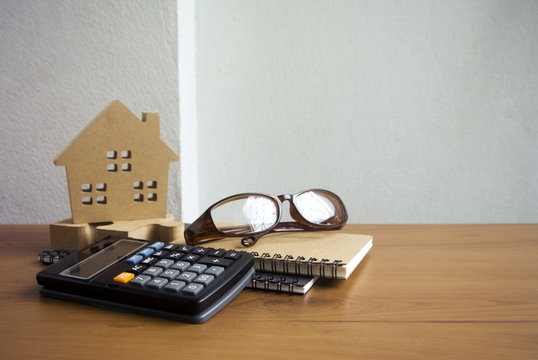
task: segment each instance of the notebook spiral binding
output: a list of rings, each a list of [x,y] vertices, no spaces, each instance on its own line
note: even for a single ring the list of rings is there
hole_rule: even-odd
[[[298,279],[294,278],[286,278],[277,274],[271,274],[264,276],[257,273],[253,275],[251,282],[253,288],[258,289],[258,283],[263,283],[263,289],[270,292],[270,284],[275,284],[277,287],[276,292],[282,292],[293,293],[294,287],[298,282]]]
[[[310,277],[319,276],[323,278],[329,278],[336,279],[337,275],[338,267],[345,265],[341,260],[332,260],[323,258],[319,262],[317,258],[312,257],[307,259],[301,255],[294,259],[294,257],[290,255],[285,255],[283,259],[281,254],[275,254],[271,257],[270,253],[262,253],[261,256],[256,252],[251,252],[257,259],[259,256],[259,269],[263,272],[269,272],[266,264],[270,263],[271,273],[277,273],[277,264],[282,262],[283,272],[285,274],[291,274]],[[319,274],[314,272],[314,266],[319,266]],[[294,272],[290,273],[290,261],[294,267]],[[306,272],[303,274],[302,265],[306,263]],[[330,274],[328,271],[330,268]]]
[[[286,255],[283,260],[284,262],[284,270],[285,274],[289,274],[289,260],[292,260],[293,258],[294,257],[290,255]]]
[[[41,263],[46,265],[50,265],[57,262],[72,252],[65,250],[44,250],[46,251],[42,251],[38,256],[38,259]]]

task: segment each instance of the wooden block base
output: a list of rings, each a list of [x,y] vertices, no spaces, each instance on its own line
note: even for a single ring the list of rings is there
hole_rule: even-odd
[[[74,224],[71,219],[65,220],[51,224],[49,227],[52,249],[60,249],[72,251],[84,248],[107,236],[131,237],[151,241],[158,241],[184,243],[183,233],[184,231],[184,223],[175,221],[172,214],[168,214],[165,218],[137,220],[131,221],[118,221],[103,223],[92,223]]]

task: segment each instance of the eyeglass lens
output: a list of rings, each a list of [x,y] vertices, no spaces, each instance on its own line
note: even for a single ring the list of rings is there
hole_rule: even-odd
[[[331,193],[312,190],[313,191],[307,191],[300,194],[295,198],[294,203],[298,212],[308,221],[311,223],[321,225],[330,225],[339,223],[342,218],[342,211],[339,200],[334,197]]]
[[[277,203],[272,198],[261,195],[240,195],[218,205],[211,209],[211,216],[216,227],[221,231],[225,233],[244,234],[254,233],[263,231],[275,225],[278,219],[278,212]]]

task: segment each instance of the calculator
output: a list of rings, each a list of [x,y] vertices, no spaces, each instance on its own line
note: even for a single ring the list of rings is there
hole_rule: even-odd
[[[36,275],[38,284],[42,285],[40,293],[46,296],[89,304],[109,309],[159,317],[191,323],[203,323],[220,311],[246,287],[254,274],[253,255],[247,252],[192,246],[160,242],[150,242],[138,239],[109,237],[89,247],[71,254],[40,272]]]

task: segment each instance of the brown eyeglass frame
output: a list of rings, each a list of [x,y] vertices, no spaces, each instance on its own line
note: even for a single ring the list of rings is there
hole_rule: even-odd
[[[248,247],[254,245],[260,237],[273,232],[300,231],[316,231],[339,230],[345,225],[348,219],[347,211],[341,199],[335,194],[327,190],[319,189],[309,189],[292,195],[288,194],[283,194],[277,196],[259,193],[243,193],[230,196],[217,202],[212,205],[184,231],[184,236],[185,240],[188,245],[195,245],[224,238],[237,237],[242,237],[241,242],[243,246]],[[234,199],[248,196],[262,196],[272,200],[275,204],[277,209],[277,219],[274,225],[262,231],[249,233],[233,233],[233,227],[226,231],[222,231],[218,229],[213,220],[211,214],[212,209]],[[294,200],[301,194],[312,191],[329,195],[328,199],[335,199],[339,201],[341,208],[341,218],[336,224],[318,224],[312,223],[305,219],[297,209]],[[290,215],[296,221],[290,222],[281,222],[282,208],[282,204],[285,200],[290,202]],[[246,225],[240,225],[236,227],[238,231],[245,229]]]

